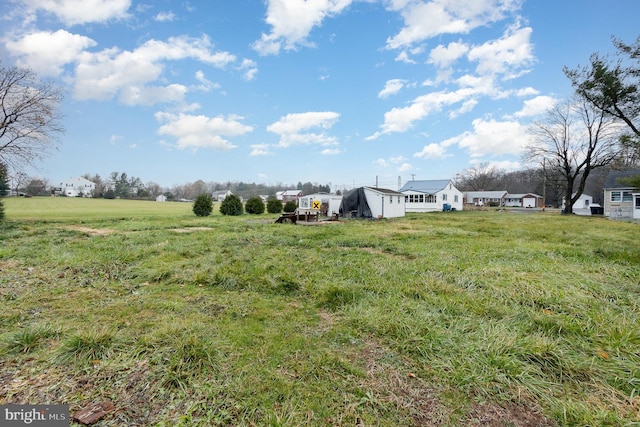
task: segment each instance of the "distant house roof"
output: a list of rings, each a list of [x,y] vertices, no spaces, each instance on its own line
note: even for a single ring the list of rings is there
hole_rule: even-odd
[[[475,198],[482,199],[486,198],[489,199],[499,199],[507,196],[509,194],[505,191],[472,191],[470,192],[466,192],[464,193],[467,199],[477,199]]]
[[[302,191],[300,190],[286,190],[281,193],[284,196],[296,196],[302,193]]]
[[[508,193],[506,197],[512,199],[521,199],[527,197],[532,197],[541,198],[543,197],[539,195],[534,193],[518,193],[516,194]]]
[[[65,181],[60,184],[62,186],[69,186],[90,187],[95,185],[95,183],[83,177],[75,177],[69,179]]]
[[[400,188],[399,192],[409,191],[413,191],[428,194],[433,194],[444,189],[450,182],[450,180],[421,180],[415,181],[409,181],[401,188]]]
[[[397,191],[388,189],[373,187],[363,187],[370,190],[379,192],[380,193],[394,195],[403,195]]]
[[[634,189],[634,187],[628,184],[620,183],[622,182],[617,181],[622,178],[629,178],[633,176],[640,175],[640,169],[635,170],[621,171],[612,171],[608,174],[604,185],[604,189]]]

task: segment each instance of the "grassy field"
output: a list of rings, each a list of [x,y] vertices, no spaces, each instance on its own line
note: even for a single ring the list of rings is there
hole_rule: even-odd
[[[0,403],[62,403],[70,405],[72,413],[91,404],[109,402],[114,406],[97,426],[640,426],[640,227],[636,224],[550,213],[522,214],[496,211],[413,214],[401,219],[374,221],[351,220],[315,226],[273,224],[274,215],[223,217],[215,210],[211,218],[194,217],[189,204],[58,198],[4,199],[7,219],[0,227]]]

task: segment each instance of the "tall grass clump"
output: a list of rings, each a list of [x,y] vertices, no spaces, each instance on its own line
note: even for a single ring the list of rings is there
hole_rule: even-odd
[[[94,331],[96,330],[83,333],[74,334],[65,339],[62,345],[58,350],[55,358],[57,362],[62,364],[75,362],[86,363],[94,361],[107,359],[113,354],[117,346],[117,344],[114,333],[109,330]]]
[[[59,335],[60,331],[48,325],[30,325],[20,330],[9,334],[2,340],[5,351],[11,353],[29,353],[41,346],[48,340],[56,339]]]

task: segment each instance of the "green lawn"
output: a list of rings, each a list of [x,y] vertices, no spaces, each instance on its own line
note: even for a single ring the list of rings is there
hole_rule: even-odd
[[[112,402],[115,407],[96,426],[302,426],[577,426],[615,426],[640,424],[640,226],[593,217],[563,216],[554,213],[458,212],[407,215],[401,219],[376,221],[351,220],[315,226],[273,224],[276,215],[222,217],[215,205],[212,217],[199,218],[191,213],[191,204],[59,198],[4,198],[6,218],[0,229],[0,403],[65,403],[74,412],[92,403]]]

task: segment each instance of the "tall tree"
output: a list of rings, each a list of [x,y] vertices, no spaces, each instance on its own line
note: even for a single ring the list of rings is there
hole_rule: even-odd
[[[618,39],[613,38],[613,43],[616,48],[616,54],[614,59],[596,53],[591,54],[589,66],[573,69],[565,67],[564,72],[570,80],[578,95],[586,100],[596,108],[626,124],[627,128],[631,133],[621,134],[621,143],[633,146],[636,150],[640,150],[640,36],[629,46]]]
[[[53,142],[55,135],[63,132],[58,107],[63,97],[62,89],[50,82],[39,79],[36,74],[29,69],[14,67],[4,67],[0,65],[0,162],[16,170],[21,166],[32,164],[36,161],[42,159],[54,146]]]
[[[588,177],[593,170],[607,166],[615,161],[621,150],[619,142],[620,128],[609,114],[583,98],[576,99],[557,106],[549,112],[546,120],[534,123],[530,129],[534,140],[526,148],[525,159],[543,165],[549,176],[560,176],[564,191],[565,213],[572,213],[572,206],[583,193]]]

